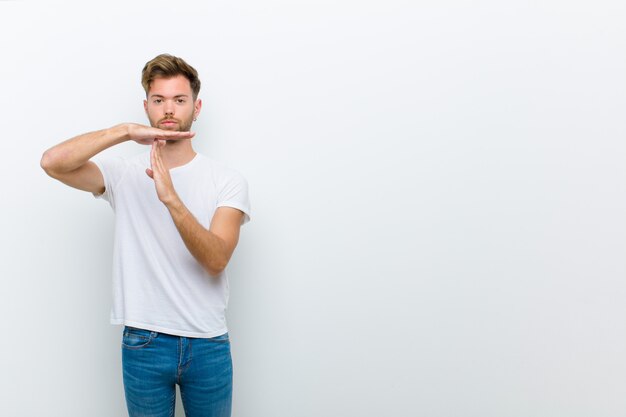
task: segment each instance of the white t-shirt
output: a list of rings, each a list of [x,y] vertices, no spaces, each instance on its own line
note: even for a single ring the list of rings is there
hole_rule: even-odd
[[[115,213],[115,226],[113,272],[113,302],[110,322],[179,336],[208,338],[218,336],[227,332],[225,316],[229,293],[228,280],[225,272],[212,278],[188,251],[165,205],[159,201],[153,180],[144,172],[150,165],[149,151],[128,159],[99,157],[93,160],[103,174],[106,191],[100,197],[109,202]],[[208,229],[215,210],[223,206],[237,208],[245,214],[242,224],[249,220],[250,210],[247,181],[240,173],[198,153],[189,163],[169,171],[178,196],[202,226]]]

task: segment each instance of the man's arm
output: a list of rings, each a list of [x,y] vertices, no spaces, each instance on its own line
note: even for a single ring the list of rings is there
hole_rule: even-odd
[[[237,209],[228,207],[219,207],[213,216],[209,230],[201,225],[179,198],[173,186],[170,175],[161,158],[161,148],[165,145],[165,141],[154,141],[151,153],[151,163],[152,169],[147,169],[147,174],[154,180],[158,197],[168,209],[176,227],[188,250],[209,274],[215,276],[221,273],[226,267],[238,242],[241,223],[244,213]]]
[[[63,142],[45,151],[40,162],[41,166],[48,175],[72,187],[97,194],[102,194],[105,190],[104,179],[99,169],[94,163],[89,161],[93,156],[110,147],[128,140],[133,140],[141,144],[151,144],[155,138],[162,139],[189,139],[195,135],[191,132],[182,132],[168,131],[137,124],[126,123],[114,126],[110,128],[83,134]]]
[[[209,230],[205,229],[186,208],[183,203],[179,201],[166,205],[177,228],[188,250],[210,275],[215,276],[220,274],[226,267],[238,242],[241,222],[243,214],[240,210],[228,207],[221,207],[217,209],[212,219]]]

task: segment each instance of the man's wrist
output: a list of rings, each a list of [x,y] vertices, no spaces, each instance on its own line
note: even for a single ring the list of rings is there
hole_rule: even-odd
[[[107,133],[112,137],[114,141],[113,146],[124,142],[130,140],[130,135],[128,123],[123,123],[121,124],[115,125],[107,129]]]
[[[161,201],[172,214],[183,214],[185,209],[184,205],[176,193],[173,193],[170,197],[162,199]]]

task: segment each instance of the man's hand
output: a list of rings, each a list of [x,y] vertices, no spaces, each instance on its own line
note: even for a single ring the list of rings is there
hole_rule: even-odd
[[[159,140],[153,140],[150,158],[151,160],[151,168],[146,169],[147,175],[154,180],[157,193],[159,200],[166,205],[176,202],[178,200],[178,196],[173,186],[170,174],[162,159],[162,152],[161,150],[166,144],[165,140],[157,139]]]
[[[133,123],[128,123],[124,125],[126,126],[128,138],[140,144],[147,145],[153,144],[155,140],[177,140],[190,139],[194,137],[195,133],[187,131],[188,132],[173,131],[161,129]]]

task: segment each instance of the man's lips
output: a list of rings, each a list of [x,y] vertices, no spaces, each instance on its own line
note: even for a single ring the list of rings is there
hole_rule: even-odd
[[[161,124],[177,124],[178,122],[174,120],[164,120],[159,123]]]

